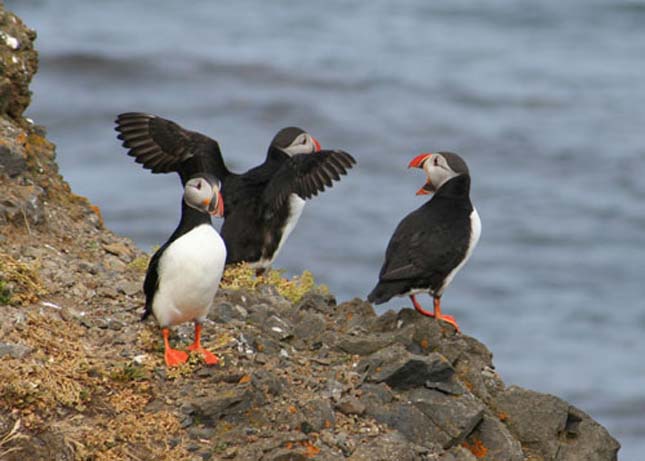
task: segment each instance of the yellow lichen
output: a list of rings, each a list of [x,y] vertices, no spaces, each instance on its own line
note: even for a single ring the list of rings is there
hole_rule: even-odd
[[[283,278],[284,270],[278,270],[270,269],[260,276],[255,276],[255,270],[245,263],[227,266],[220,286],[221,288],[234,290],[247,289],[253,290],[262,285],[267,285],[274,286],[281,295],[293,303],[300,301],[305,294],[313,290],[326,294],[329,289],[324,285],[316,285],[312,272],[304,271],[301,275],[297,275],[290,279]]]
[[[38,272],[38,265],[20,262],[7,253],[0,251],[0,303],[15,305],[34,303],[46,292],[39,279]]]

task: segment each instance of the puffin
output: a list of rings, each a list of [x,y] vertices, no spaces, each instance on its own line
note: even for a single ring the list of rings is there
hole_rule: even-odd
[[[305,130],[297,127],[287,127],[280,130],[271,141],[264,162],[244,173],[234,173],[226,167],[218,142],[203,134],[185,129],[173,121],[154,115],[137,112],[119,114],[115,121],[119,139],[136,162],[155,173],[178,172],[183,185],[194,174],[207,173],[219,179],[222,185],[221,192],[227,207],[220,232],[227,248],[227,264],[246,262],[260,275],[273,263],[300,217],[306,201],[329,187],[357,163],[348,152],[340,150],[322,150],[319,142]]]
[[[441,297],[456,275],[467,262],[478,242],[481,234],[481,220],[470,199],[471,178],[465,161],[457,154],[450,152],[422,153],[412,159],[408,166],[423,169],[427,177],[425,184],[417,191],[417,195],[433,194],[430,200],[408,215],[399,223],[388,244],[383,265],[380,271],[378,283],[368,296],[368,301],[379,304],[389,301],[393,296],[409,296],[415,308],[420,314],[450,323],[459,332],[459,327],[454,317],[441,313]],[[421,293],[429,293],[433,299],[433,312],[426,311],[417,301],[415,295]]]
[[[187,350],[200,353],[207,364],[212,365],[217,364],[219,360],[215,355],[201,346],[201,336],[202,324],[208,313],[219,285],[224,269],[226,257],[226,248],[222,239],[212,225],[211,216],[222,216],[224,212],[224,204],[220,191],[219,181],[212,176],[201,174],[188,179],[185,184],[179,225],[169,238],[151,258],[144,281],[143,287],[146,299],[142,321],[152,314],[160,326],[164,342],[164,352],[165,363],[170,367],[186,362],[189,354],[180,350],[172,349],[169,343],[169,327],[193,320],[195,326],[193,343]]]

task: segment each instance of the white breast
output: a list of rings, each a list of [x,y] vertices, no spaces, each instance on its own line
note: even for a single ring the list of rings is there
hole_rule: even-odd
[[[435,296],[441,296],[444,290],[447,288],[461,268],[464,266],[471,256],[479,240],[481,233],[481,220],[475,208],[474,208],[470,215],[470,223],[471,227],[470,238],[467,250],[463,260],[449,273],[439,290],[436,291]]]
[[[211,225],[204,224],[195,228],[173,242],[165,251],[160,260],[158,269],[159,279],[158,290],[154,298],[152,309],[155,316],[162,327],[173,325],[196,319],[202,319],[206,316],[211,305],[223,273],[226,256],[225,244],[219,235]]]

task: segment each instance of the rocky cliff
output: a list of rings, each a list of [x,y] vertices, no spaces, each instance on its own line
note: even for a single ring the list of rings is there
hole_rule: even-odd
[[[129,241],[104,229],[98,209],[72,192],[57,171],[54,146],[45,139],[44,130],[21,116],[29,103],[29,83],[38,65],[33,45],[36,34],[0,5],[0,460],[17,460],[291,460],[504,460],[616,461],[619,445],[604,429],[581,410],[556,397],[504,384],[495,370],[490,351],[478,341],[407,309],[376,316],[371,305],[359,299],[340,304],[304,276],[294,281],[282,281],[275,272],[268,279],[256,280],[242,268],[227,274],[226,287],[218,294],[203,341],[224,360],[217,367],[205,367],[196,356],[179,369],[167,370],[163,364],[161,339],[153,322],[138,322],[144,299],[140,289],[148,257]],[[191,325],[178,328],[174,341],[189,342]]]

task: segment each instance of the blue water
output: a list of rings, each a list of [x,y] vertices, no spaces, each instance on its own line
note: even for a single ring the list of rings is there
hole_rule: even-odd
[[[356,156],[360,165],[330,191],[311,201],[276,264],[294,274],[308,268],[342,300],[367,294],[375,282],[387,242],[398,221],[425,200],[413,194],[424,181],[422,172],[406,170],[407,161],[421,152],[448,150],[459,151],[469,164],[473,178],[472,198],[482,218],[483,232],[478,249],[443,297],[444,311],[455,315],[465,333],[476,336],[488,345],[506,382],[562,396],[598,419],[623,443],[620,460],[640,461],[645,450],[645,61],[645,1],[609,0],[448,2],[402,1],[261,2],[244,0],[224,5],[209,1],[175,2],[139,1],[5,0],[37,33],[42,66],[33,84],[34,98],[28,115],[48,128],[50,138],[57,143],[61,170],[74,189],[100,206],[109,227],[147,248],[164,241],[178,221],[180,189],[175,176],[152,176],[135,165],[115,140],[112,121],[117,113],[136,110],[160,114],[218,139],[230,168],[240,172],[261,162],[270,139],[280,127],[295,124],[307,129],[328,148],[343,148]],[[385,306],[396,308],[409,304],[401,298]]]

